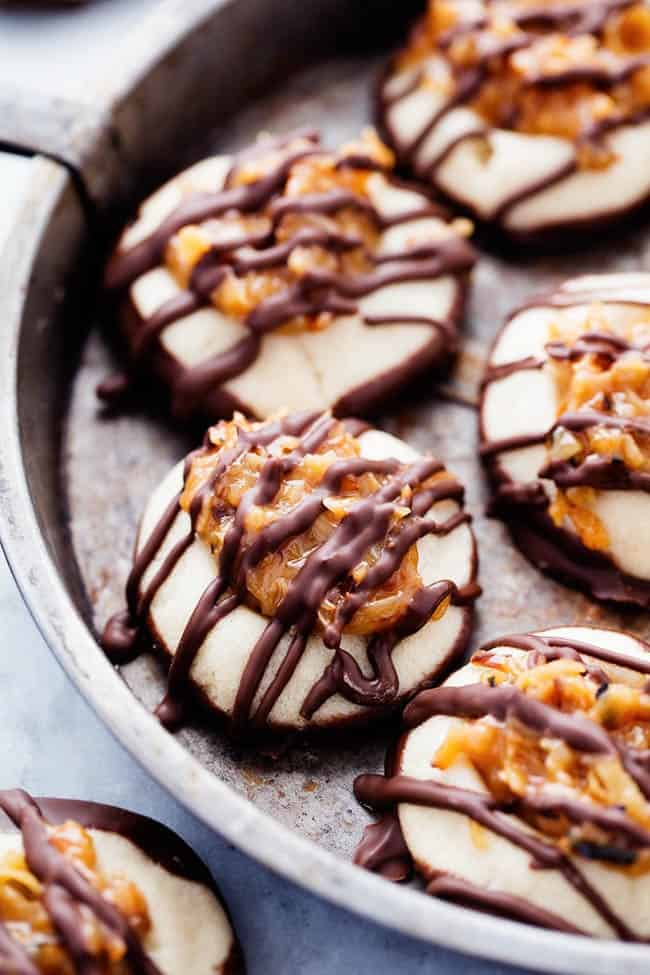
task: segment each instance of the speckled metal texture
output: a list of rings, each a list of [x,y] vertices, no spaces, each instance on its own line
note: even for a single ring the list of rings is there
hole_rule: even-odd
[[[396,888],[349,865],[349,856],[368,819],[352,798],[351,784],[357,772],[379,769],[394,728],[377,728],[337,742],[284,743],[263,753],[232,743],[198,718],[172,737],[148,713],[162,695],[164,680],[158,661],[145,656],[116,673],[102,655],[92,635],[121,603],[138,517],[150,492],[172,463],[194,446],[201,431],[176,429],[155,411],[136,408],[127,416],[103,416],[94,395],[95,384],[116,364],[96,329],[84,343],[80,337],[92,319],[90,294],[76,281],[68,286],[68,302],[57,316],[51,300],[81,246],[80,216],[62,172],[43,162],[30,216],[23,213],[23,240],[3,274],[12,298],[1,297],[0,381],[16,398],[4,397],[1,405],[0,490],[4,542],[23,589],[51,645],[75,681],[118,736],[161,782],[203,819],[253,856],[339,903],[418,936],[480,955],[552,971],[602,973],[647,971],[649,948],[602,944],[533,929],[439,903],[410,889]],[[474,408],[450,400],[425,383],[387,406],[377,423],[422,450],[434,450],[465,483],[480,545],[482,596],[473,643],[501,634],[559,623],[586,622],[625,628],[647,638],[647,619],[641,614],[613,612],[539,575],[513,547],[501,525],[484,517],[486,490],[477,459],[477,418]],[[381,60],[376,55],[352,54],[286,75],[262,100],[229,105],[233,118],[196,143],[192,155],[238,148],[262,129],[280,130],[305,124],[321,126],[326,141],[334,144],[355,134],[369,117],[371,82]],[[527,297],[575,273],[650,267],[650,237],[641,230],[627,231],[589,249],[552,258],[484,253],[476,270],[466,325],[468,375],[445,388],[468,399],[476,366],[507,312]],[[53,258],[60,235],[67,241],[62,258]],[[238,44],[234,17],[230,43]]]

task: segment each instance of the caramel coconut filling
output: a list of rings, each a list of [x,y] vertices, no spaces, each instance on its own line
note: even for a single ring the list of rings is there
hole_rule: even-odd
[[[174,722],[193,663],[211,629],[243,605],[264,617],[265,624],[241,675],[232,714],[234,726],[263,725],[295,672],[314,633],[335,654],[302,703],[300,714],[306,721],[335,693],[366,707],[388,706],[398,696],[399,682],[391,654],[400,641],[446,614],[451,603],[471,601],[480,591],[473,583],[459,589],[450,579],[426,586],[419,571],[418,542],[428,536],[444,538],[470,519],[459,506],[464,489],[434,457],[424,457],[408,462],[363,456],[359,439],[365,428],[352,421],[338,421],[327,413],[280,416],[261,424],[238,415],[209,429],[203,447],[186,458],[183,485],[139,552],[127,588],[129,611],[110,622],[104,634],[104,646],[114,657],[132,652],[158,590],[195,539],[209,550],[214,561],[214,575],[185,626],[170,669],[168,695],[158,712],[162,720]],[[142,593],[141,581],[179,512],[188,520],[188,531],[172,548]],[[366,640],[371,673],[365,673],[340,643],[347,633]],[[262,698],[253,708],[273,655],[286,635],[290,638],[287,653]],[[453,503],[443,518],[429,512],[442,501]]]
[[[322,498],[322,510],[307,529],[289,538],[281,551],[268,552],[256,565],[253,559],[238,569],[253,604],[267,617],[274,617],[310,556],[329,541],[355,507],[380,492],[394,475],[391,464],[363,465],[358,440],[339,422],[334,422],[322,442],[299,460],[280,484],[271,502],[247,505],[244,518],[245,546],[256,546],[263,531],[269,531],[298,507],[307,508],[310,497],[319,496],[328,481],[336,475],[336,490]],[[343,587],[328,591],[316,610],[320,631],[346,617],[342,631],[369,636],[395,624],[422,587],[415,544],[409,546],[392,574],[377,585],[372,586],[373,572],[379,580],[378,561],[389,559],[390,547],[402,549],[401,527],[424,498],[430,499],[429,491],[449,486],[450,476],[443,468],[416,484],[403,483],[391,504],[385,534],[369,547],[350,571],[350,586],[364,587],[364,602],[351,616],[345,605],[348,594]],[[230,423],[221,423],[209,431],[210,445],[191,464],[180,506],[190,513],[194,502],[202,507],[196,519],[196,533],[209,545],[216,559],[220,559],[225,541],[237,517],[237,512],[247,492],[256,493],[265,465],[275,459],[279,464],[301,445],[298,436],[281,437],[268,449],[256,446],[242,455],[215,481],[214,476],[224,451],[233,448],[242,430],[250,431],[252,426],[239,415]],[[441,617],[447,605],[444,601],[436,611]]]
[[[288,170],[283,198],[268,201],[254,214],[230,211],[199,224],[187,224],[171,237],[165,251],[165,262],[184,289],[188,287],[195,272],[205,277],[203,289],[216,308],[231,317],[244,321],[257,310],[254,321],[267,320],[266,309],[276,307],[282,295],[286,301],[286,319],[276,326],[284,331],[321,330],[331,323],[335,313],[354,310],[341,299],[339,308],[314,302],[311,307],[297,308],[297,296],[313,281],[314,291],[322,282],[368,274],[374,267],[373,257],[379,240],[379,229],[367,185],[378,169],[391,168],[394,163],[392,154],[369,129],[362,141],[345,146],[339,154],[309,154],[310,142],[298,140],[286,148],[298,158]],[[249,187],[267,178],[283,159],[274,151],[262,152],[259,158],[245,160],[234,170],[229,184],[233,189]],[[356,167],[349,160],[364,160]],[[301,158],[301,148],[308,154]]]
[[[610,545],[606,528],[589,506],[595,488],[588,485],[564,488],[559,485],[584,465],[595,465],[593,471],[620,466],[630,473],[637,485],[643,485],[650,468],[650,320],[647,309],[640,310],[637,317],[617,327],[611,321],[604,306],[596,304],[587,313],[582,325],[551,323],[546,349],[557,393],[558,407],[557,423],[548,441],[548,466],[546,470],[557,478],[558,488],[549,512],[556,525],[563,526],[568,522],[589,549],[607,551]]]

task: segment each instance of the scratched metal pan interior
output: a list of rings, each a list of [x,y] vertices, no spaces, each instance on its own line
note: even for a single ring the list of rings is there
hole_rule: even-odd
[[[103,669],[96,681],[119,701],[108,718],[115,731],[179,798],[241,846],[288,875],[354,909],[431,940],[476,953],[553,970],[610,972],[624,962],[635,972],[648,962],[644,949],[613,944],[605,946],[472,913],[390,885],[348,865],[350,855],[369,818],[353,799],[351,786],[356,773],[380,769],[391,727],[359,732],[354,738],[333,743],[293,741],[274,756],[232,743],[197,717],[175,734],[176,743],[124,693],[117,673],[107,682]],[[576,273],[650,267],[650,235],[639,228],[614,235],[590,249],[558,256],[502,256],[494,249],[484,252],[476,270],[465,326],[466,347],[457,376],[441,391],[426,382],[388,405],[376,423],[419,449],[436,451],[464,482],[479,542],[482,587],[473,644],[502,634],[556,623],[586,623],[622,627],[647,637],[647,621],[641,614],[613,612],[539,575],[513,547],[500,523],[485,518],[486,489],[477,459],[476,379],[482,357],[505,314],[530,295]],[[96,329],[85,342],[72,386],[61,449],[61,474],[69,521],[69,543],[82,587],[72,596],[95,632],[121,604],[139,515],[152,488],[173,463],[196,443],[198,432],[173,429],[160,414],[135,409],[125,416],[101,416],[95,396],[95,386],[116,364]],[[191,156],[242,147],[261,130],[280,131],[308,124],[321,127],[325,142],[334,145],[356,134],[371,114],[371,87],[383,54],[351,54],[287,74],[278,86],[250,104],[229,105],[230,120],[196,143]],[[158,662],[146,654],[120,671],[134,697],[150,711],[163,695],[164,677]],[[93,671],[105,666],[99,648],[87,641],[84,692],[92,698]],[[238,802],[230,790],[248,800],[249,805]],[[395,23],[396,40],[404,25]]]

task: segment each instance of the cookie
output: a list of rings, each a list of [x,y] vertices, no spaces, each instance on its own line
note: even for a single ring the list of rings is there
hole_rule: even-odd
[[[432,896],[562,932],[645,942],[650,936],[647,865],[650,860],[650,777],[647,760],[650,659],[650,645],[622,632],[585,627],[560,627],[530,634],[505,637],[487,644],[441,687],[420,693],[404,710],[405,731],[385,776],[363,774],[355,783],[356,796],[366,805],[385,812],[378,825],[369,827],[356,855],[357,862],[396,879],[405,878],[412,863]]]
[[[650,8],[647,3],[616,0],[559,0],[538,5],[527,0],[491,3],[487,0],[429,0],[427,11],[385,73],[379,88],[379,119],[383,133],[403,165],[486,223],[519,240],[563,242],[568,231],[586,232],[641,207],[650,198]]]
[[[152,496],[141,522],[133,570],[127,586],[128,611],[111,619],[104,633],[103,646],[116,661],[130,657],[147,634],[170,661],[167,695],[157,711],[164,723],[174,725],[184,716],[188,690],[235,731],[327,729],[369,721],[394,708],[418,688],[434,681],[464,650],[470,631],[473,599],[478,595],[476,550],[460,484],[435,457],[421,457],[400,440],[355,421],[338,421],[329,414],[301,413],[256,423],[238,415],[209,429],[202,447],[174,468]]]
[[[195,412],[211,419],[228,416],[236,409],[261,419],[282,408],[332,410],[339,415],[366,413],[428,370],[443,369],[455,352],[467,278],[475,255],[466,238],[471,229],[467,221],[448,222],[444,211],[423,192],[396,180],[392,173],[392,155],[370,131],[361,140],[330,153],[313,133],[261,138],[255,146],[234,156],[218,156],[201,161],[169,182],[143,204],[134,223],[123,234],[105,273],[108,290],[120,298],[132,385],[144,384],[152,373],[169,389],[172,413],[184,417]],[[108,401],[125,393],[124,376],[104,383],[97,392]]]
[[[75,800],[32,798],[22,790],[0,790],[0,970],[24,975],[38,975],[43,972],[118,973],[126,971],[151,975],[205,975],[209,972],[231,975],[244,972],[242,955],[212,879],[204,865],[175,833],[146,817],[109,806]]]

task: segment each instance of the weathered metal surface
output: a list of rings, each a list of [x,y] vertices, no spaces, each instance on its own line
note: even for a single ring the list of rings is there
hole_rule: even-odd
[[[646,971],[648,949],[616,945],[597,945],[470,913],[390,885],[349,866],[348,856],[368,817],[354,803],[349,785],[358,771],[379,768],[391,728],[377,729],[337,743],[293,743],[274,758],[227,742],[221,734],[197,721],[174,736],[167,735],[134,699],[131,692],[149,709],[158,700],[164,683],[156,661],[144,658],[123,669],[126,686],[112,671],[86,629],[80,613],[98,628],[121,601],[137,519],[147,496],[167,468],[196,443],[198,432],[172,430],[163,417],[139,412],[116,418],[101,417],[94,395],[95,382],[111,367],[110,354],[96,333],[86,343],[69,391],[68,379],[78,342],[73,333],[90,321],[89,304],[55,316],[52,301],[80,238],[79,208],[60,174],[49,187],[41,163],[40,174],[10,262],[5,263],[4,293],[0,287],[0,384],[4,392],[17,385],[15,406],[8,396],[0,399],[0,510],[3,515],[3,540],[41,626],[67,669],[119,737],[170,790],[240,847],[316,891],[411,933],[479,954],[564,972]],[[466,483],[480,544],[482,597],[475,640],[552,623],[586,621],[621,627],[647,636],[647,620],[640,614],[617,614],[540,576],[513,548],[501,526],[484,518],[485,487],[476,458],[476,413],[471,407],[440,399],[426,384],[390,405],[377,422],[422,450],[434,449]],[[295,76],[220,128],[195,152],[237,148],[263,129],[280,129],[306,123],[322,125],[327,142],[337,142],[354,134],[369,114],[369,80],[378,63],[366,57],[325,63]],[[505,259],[485,253],[476,271],[466,330],[474,360],[451,392],[471,401],[477,362],[508,310],[533,293],[571,274],[600,270],[650,268],[650,239],[640,231],[613,238],[588,251],[554,258]],[[26,306],[13,287],[26,289]],[[62,521],[61,501],[70,521]]]

